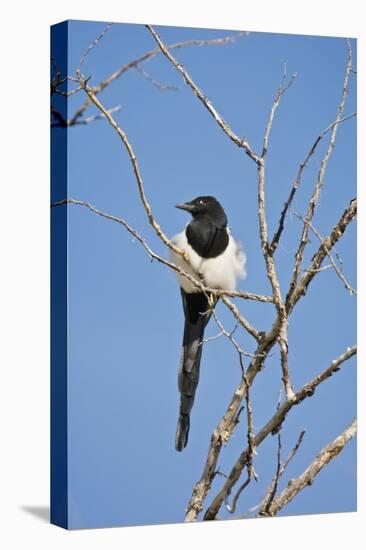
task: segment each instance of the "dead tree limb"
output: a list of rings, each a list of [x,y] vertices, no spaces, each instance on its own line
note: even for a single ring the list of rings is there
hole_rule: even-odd
[[[356,419],[344,432],[326,446],[322,450],[314,460],[298,478],[290,480],[286,488],[282,491],[280,495],[273,500],[265,515],[275,516],[305,488],[313,483],[316,477],[325,466],[332,460],[338,456],[348,442],[356,435],[357,427]]]

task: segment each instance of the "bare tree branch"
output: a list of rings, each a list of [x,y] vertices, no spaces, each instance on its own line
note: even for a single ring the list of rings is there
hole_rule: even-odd
[[[232,344],[238,353],[239,359],[243,356],[254,357],[254,354],[246,352],[239,346],[238,342],[234,339],[233,335],[239,323],[237,323],[232,331],[228,332],[218,317],[215,309],[213,307],[212,312],[214,320],[218,327],[219,327],[220,331],[216,336],[209,337],[204,339],[202,343],[208,342],[216,339],[224,335]],[[241,362],[242,371],[243,371],[243,367]]]
[[[313,155],[318,145],[324,136],[333,128],[337,125],[356,116],[356,112],[339,120],[337,120],[330,124],[316,139],[310,149],[305,158],[300,164],[295,180],[292,185],[289,196],[282,209],[278,226],[270,245],[273,254],[277,248],[277,247],[284,228],[285,219],[288,211],[294,199],[297,190],[300,184],[303,171],[307,165],[310,159]]]
[[[356,353],[356,345],[348,349],[336,359],[332,361],[331,365],[316,377],[306,384],[294,394],[293,398],[285,401],[275,414],[258,433],[255,438],[255,444],[257,448],[269,434],[278,432],[286,416],[291,409],[307,398],[313,395],[317,387],[323,382],[331,377],[335,372],[339,371],[342,365]],[[222,488],[218,493],[207,510],[204,517],[205,520],[214,520],[223,502],[231,492],[232,488],[238,480],[246,464],[249,451],[247,447],[239,457],[226,480]]]
[[[250,397],[249,384],[245,372],[243,372],[243,378],[246,388],[245,394],[247,415],[247,427],[248,454],[246,463],[247,471],[247,479],[241,486],[233,498],[231,506],[230,506],[225,498],[225,504],[226,508],[229,513],[235,513],[237,502],[241,494],[254,478],[258,482],[258,477],[255,471],[253,463],[253,458],[256,453],[255,437],[253,431],[252,408]]]
[[[146,71],[141,67],[137,64],[134,68],[144,79],[148,81],[155,87],[162,91],[178,91],[179,89],[178,87],[170,85],[164,84],[155,79]]]
[[[317,205],[322,187],[323,187],[324,179],[328,163],[335,145],[335,142],[338,128],[338,124],[334,124],[332,129],[330,141],[325,155],[321,163],[316,184],[311,198],[305,218],[306,222],[304,222],[300,243],[295,256],[295,264],[289,290],[286,298],[290,300],[292,295],[295,291],[301,270],[301,266],[305,250],[308,240],[308,231],[309,227],[307,222],[311,222],[313,216]],[[352,66],[352,49],[349,41],[347,38],[348,58],[343,87],[343,91],[340,103],[338,109],[338,113],[335,122],[338,123],[342,118],[345,104],[348,94],[348,86],[349,78]]]
[[[54,86],[52,90],[51,88],[51,95],[54,93],[61,95],[64,97],[69,97],[82,90],[82,88],[81,86],[77,86],[79,87],[73,89],[66,92],[59,89],[58,87]]]
[[[293,83],[297,75],[294,73],[291,77],[287,83],[287,69],[285,63],[283,77],[274,100],[270,114],[263,142],[263,147],[261,156],[263,159],[266,155],[268,147],[268,143],[269,137],[272,127],[275,113],[279,105],[282,96],[290,87]]]
[[[272,298],[270,297],[243,291],[233,291],[219,290],[204,286],[201,280],[196,279],[175,264],[156,254],[147,243],[145,239],[122,218],[104,212],[98,209],[88,202],[71,198],[58,201],[52,204],[51,207],[56,207],[68,204],[71,204],[83,206],[98,215],[120,224],[143,246],[148,253],[151,259],[156,260],[184,276],[201,291],[210,294],[220,297],[226,296],[239,297],[245,299],[270,303]],[[242,350],[243,355],[252,355]]]
[[[259,515],[265,514],[266,510],[270,505],[276,493],[278,486],[279,480],[281,476],[281,452],[282,448],[281,435],[280,429],[277,434],[277,440],[278,444],[277,447],[277,467],[275,475],[262,503],[260,506],[260,510],[258,514]]]
[[[183,77],[186,84],[190,86],[194,93],[202,103],[225,133],[237,146],[244,149],[250,158],[258,164],[259,158],[254,152],[246,139],[241,139],[233,132],[228,124],[218,113],[212,104],[195,83],[182,64],[177,61],[169,51],[169,49],[165,44],[151,25],[145,25],[156,41],[163,53]]]
[[[239,311],[235,305],[225,296],[221,296],[221,299],[223,302],[233,314],[238,321],[253,338],[255,338],[258,343],[261,341],[261,336],[260,332],[251,325],[243,316]]]
[[[88,47],[82,55],[80,60],[79,65],[76,71],[76,72],[79,76],[81,73],[81,69],[87,57],[91,51],[102,39],[105,35],[110,29],[112,25],[112,23],[108,23],[107,25],[100,34]]]
[[[138,67],[142,63],[160,54],[161,52],[160,48],[156,48],[151,50],[131,61],[121,67],[107,78],[92,88],[93,92],[97,95],[113,82],[130,69]],[[180,42],[167,46],[169,50],[180,49],[185,47],[196,46],[200,47],[205,46],[219,46],[234,42],[250,33],[244,32],[240,32],[233,35],[227,36],[222,38],[206,40],[191,40]],[[89,98],[85,100],[85,101],[75,113],[70,120],[71,127],[79,117],[83,115],[85,111],[91,103]]]
[[[174,245],[162,230],[160,226],[156,221],[152,213],[151,207],[147,199],[145,192],[142,178],[135,153],[128,139],[126,134],[111,115],[100,102],[93,91],[88,85],[86,81],[81,79],[81,84],[84,88],[90,100],[91,100],[104,116],[117,133],[121,140],[127,152],[131,162],[135,176],[142,204],[145,210],[150,224],[153,228],[158,236],[170,249],[184,258],[188,263],[189,261],[186,252],[180,249]]]
[[[328,257],[331,264],[338,276],[344,284],[345,288],[349,291],[351,295],[356,295],[357,291],[351,287],[343,274],[336,264],[329,250],[327,250],[326,243],[324,244],[326,252]],[[321,243],[324,243],[324,240],[318,231],[311,222],[307,221],[301,214],[295,213],[295,215],[305,223],[307,223],[314,234],[319,239]]]
[[[268,242],[268,235],[265,205],[265,167],[268,144],[270,133],[273,125],[274,117],[282,96],[294,81],[295,75],[293,75],[289,82],[286,84],[287,75],[285,66],[283,77],[273,103],[263,141],[263,147],[262,154],[258,167],[258,213],[260,238],[262,251],[266,266],[267,276],[271,284],[273,296],[273,300],[277,310],[279,326],[277,335],[281,353],[281,361],[283,376],[283,381],[287,398],[290,399],[293,395],[293,391],[290,379],[288,364],[288,319],[286,310],[282,300],[280,286],[276,271],[275,262],[272,251]]]
[[[282,379],[284,386],[287,398],[290,399],[293,395],[293,390],[290,378],[288,362],[288,320],[285,320],[281,325],[280,333],[278,339],[280,350],[281,361],[282,373]]]
[[[308,287],[321,266],[324,259],[343,235],[349,224],[357,214],[357,198],[351,200],[350,204],[345,210],[329,236],[323,239],[318,251],[314,255],[310,265],[307,269],[291,295],[288,295],[286,301],[286,309],[288,313],[290,313],[300,298],[305,295]]]
[[[325,447],[322,450],[319,454],[303,473],[302,475],[295,479],[289,481],[287,486],[278,497],[273,500],[267,511],[266,515],[274,516],[278,514],[281,509],[294,499],[296,495],[306,487],[312,484],[314,480],[321,470],[342,451],[347,443],[356,435],[357,424],[356,419],[343,433]]]

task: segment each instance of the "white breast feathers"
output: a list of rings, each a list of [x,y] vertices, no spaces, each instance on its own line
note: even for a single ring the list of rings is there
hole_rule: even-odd
[[[184,230],[172,239],[172,243],[183,250],[187,252],[190,263],[189,266],[182,257],[169,249],[170,260],[184,271],[196,278],[200,279],[205,286],[212,288],[223,290],[236,290],[237,279],[246,277],[245,265],[246,263],[246,257],[244,252],[240,245],[235,241],[228,229],[229,238],[229,242],[227,247],[223,253],[216,257],[205,259],[200,257],[189,244]],[[200,291],[184,275],[177,274],[180,285],[186,292],[190,293]]]

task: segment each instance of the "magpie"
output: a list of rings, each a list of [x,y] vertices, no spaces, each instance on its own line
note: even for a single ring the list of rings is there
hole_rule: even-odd
[[[172,243],[187,253],[189,264],[178,254],[170,250],[170,260],[187,273],[199,280],[208,288],[226,290],[235,290],[237,279],[245,277],[245,267],[246,259],[243,249],[233,238],[228,227],[226,213],[217,199],[211,196],[200,196],[189,202],[179,204],[175,207],[184,210],[192,215],[192,219],[186,226],[184,230],[172,239]],[[216,305],[217,299],[214,295],[202,292],[185,276],[178,273],[177,277],[179,282],[185,318],[184,333],[178,379],[178,386],[180,394],[180,403],[179,416],[176,434],[175,447],[177,451],[182,451],[187,446],[190,424],[190,416],[199,379],[201,357],[202,353],[204,331],[212,313],[212,308]]]

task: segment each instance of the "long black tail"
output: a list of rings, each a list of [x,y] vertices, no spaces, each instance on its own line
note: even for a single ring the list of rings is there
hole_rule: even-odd
[[[203,347],[202,342],[205,328],[210,318],[209,305],[208,299],[204,293],[186,293],[181,289],[185,318],[185,322],[184,333],[178,380],[178,387],[181,395],[180,400],[180,406],[178,424],[176,434],[175,446],[177,451],[181,451],[187,446],[190,423],[190,413],[192,408],[199,379],[200,367],[200,363]]]

